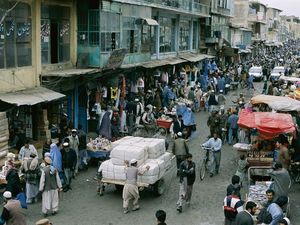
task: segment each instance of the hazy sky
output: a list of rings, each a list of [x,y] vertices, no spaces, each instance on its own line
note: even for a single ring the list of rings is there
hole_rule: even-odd
[[[292,15],[300,17],[300,1],[298,0],[258,0],[261,2],[265,4],[268,4],[269,7],[272,7],[277,8],[283,10],[282,15]]]

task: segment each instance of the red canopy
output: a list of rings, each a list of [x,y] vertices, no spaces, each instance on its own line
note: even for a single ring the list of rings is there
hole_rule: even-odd
[[[293,122],[292,117],[290,114],[279,113],[267,112],[249,112],[245,110],[242,110],[239,115],[238,125],[243,128],[256,128],[261,136],[266,139],[271,139],[283,133],[293,133],[295,130],[295,126]]]

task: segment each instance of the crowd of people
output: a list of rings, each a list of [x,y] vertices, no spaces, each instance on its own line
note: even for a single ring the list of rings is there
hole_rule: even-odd
[[[229,101],[226,96],[231,88],[235,88],[236,82],[242,89],[254,89],[253,81],[255,77],[247,72],[252,65],[263,65],[264,83],[263,93],[271,95],[282,95],[286,92],[293,91],[294,87],[291,83],[284,83],[280,81],[272,81],[268,87],[270,69],[276,65],[284,64],[286,68],[285,75],[290,75],[299,67],[299,63],[289,44],[270,55],[241,64],[233,65],[220,69],[213,61],[207,77],[200,71],[197,75],[196,82],[192,83],[186,80],[185,76],[179,76],[170,82],[160,84],[155,87],[151,86],[142,94],[126,98],[124,111],[120,114],[120,108],[107,105],[101,116],[97,132],[100,136],[112,140],[119,138],[121,134],[134,135],[137,128],[142,125],[148,131],[155,129],[155,121],[163,115],[169,115],[172,119],[172,124],[169,130],[173,143],[172,151],[176,157],[177,173],[180,182],[179,195],[176,207],[177,212],[182,213],[184,204],[189,207],[196,175],[195,163],[188,147],[188,142],[197,129],[194,113],[202,111],[209,111],[207,123],[210,133],[206,142],[201,145],[211,149],[214,161],[209,168],[210,177],[216,176],[219,172],[222,147],[226,142],[230,145],[240,142],[250,143],[252,133],[238,127],[239,113],[241,109],[253,110],[252,106],[246,100],[242,93],[234,100]],[[38,194],[42,192],[42,213],[46,217],[50,214],[55,215],[59,208],[59,197],[62,191],[66,192],[72,190],[72,181],[87,164],[87,154],[86,150],[87,136],[80,125],[77,130],[69,126],[64,119],[61,125],[61,137],[57,143],[46,142],[41,157],[33,145],[27,139],[21,148],[16,159],[16,155],[8,153],[3,172],[7,182],[4,194],[5,204],[0,220],[0,224],[26,224],[26,219],[22,210],[27,208],[27,204],[35,204],[38,200]],[[266,193],[268,200],[259,211],[266,212],[261,217],[263,223],[274,225],[289,225],[289,220],[284,217],[284,211],[288,201],[288,189],[286,184],[290,182],[290,178],[286,164],[287,155],[283,155],[275,165],[271,175],[274,181],[272,187]],[[252,217],[255,213],[258,205],[252,201],[242,200],[240,191],[242,187],[247,167],[245,156],[240,157],[236,173],[232,178],[232,183],[228,186],[224,204],[225,225],[237,225],[254,224]],[[140,171],[137,167],[137,161],[133,159],[126,162],[126,183],[123,190],[123,203],[124,213],[129,213],[129,201],[133,201],[133,211],[138,210],[139,191],[137,185],[137,176],[146,171]],[[155,213],[158,224],[165,224],[166,214],[163,210],[159,210]],[[287,153],[284,147],[289,148],[286,141],[281,143],[282,152]],[[177,99],[187,99],[186,104],[179,103]],[[39,224],[52,224],[47,220],[42,220]],[[227,104],[232,105],[228,109],[224,108]],[[38,159],[42,158],[42,162]]]

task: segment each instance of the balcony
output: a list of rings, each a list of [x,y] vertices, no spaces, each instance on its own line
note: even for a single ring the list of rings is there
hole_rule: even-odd
[[[212,8],[211,11],[212,9],[212,13],[219,14],[225,16],[230,16],[230,9],[224,8],[220,6],[216,7],[218,8]]]
[[[113,0],[116,2],[138,5],[142,5],[151,7],[175,11],[192,14],[199,15],[203,15],[204,17],[209,16],[209,6],[204,4],[198,3],[193,0]]]

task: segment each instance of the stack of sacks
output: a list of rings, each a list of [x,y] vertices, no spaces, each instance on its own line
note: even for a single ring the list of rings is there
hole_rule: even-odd
[[[110,155],[111,160],[114,165],[124,165],[124,161],[126,160],[130,161],[132,159],[136,159],[137,161],[137,165],[138,167],[144,163],[148,158],[148,154],[146,148],[144,147],[133,146],[127,145],[122,145],[124,144],[116,146],[111,152]]]
[[[111,143],[112,148],[114,148],[119,145],[124,143],[126,141],[131,139],[132,138],[134,137],[132,136],[126,136],[118,140]]]
[[[167,169],[171,167],[172,163],[171,159],[172,159],[173,154],[169,152],[166,152],[157,159],[159,160],[163,160],[165,163],[165,169]]]
[[[100,164],[99,172],[100,171],[102,171],[102,176],[107,179],[118,180],[126,180],[125,168],[124,164],[123,166],[118,165],[114,165],[111,160],[107,160]]]
[[[166,152],[165,144],[165,140],[163,139],[148,138],[144,138],[143,143],[144,144],[147,146],[148,155],[149,159],[155,159],[162,155]]]
[[[165,139],[145,138],[128,136],[119,140],[111,143],[113,148],[110,154],[111,159],[106,161],[101,164],[100,169],[104,178],[106,179],[121,180],[125,180],[126,178],[124,167],[124,161],[127,160],[136,159],[139,170],[143,175],[138,175],[138,182],[153,184],[159,180],[164,174],[166,170],[171,166],[171,162],[172,154],[166,151],[165,146]],[[148,171],[145,169],[148,165],[150,168]]]
[[[142,167],[145,168],[148,166],[150,167],[148,171],[146,170],[143,175],[139,175],[138,178],[138,182],[146,183],[149,184],[153,184],[157,181],[164,175],[165,171],[165,161],[158,159],[148,159]]]

